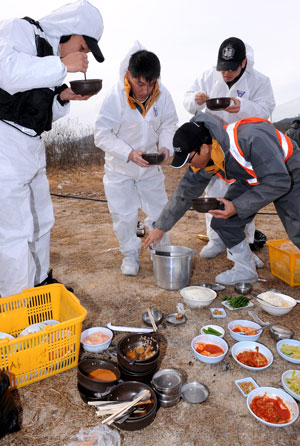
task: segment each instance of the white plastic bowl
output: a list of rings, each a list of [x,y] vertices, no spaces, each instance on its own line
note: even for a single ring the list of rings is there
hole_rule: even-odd
[[[10,340],[15,339],[15,337],[7,333],[1,332],[0,333],[0,340],[4,339],[8,339]]]
[[[299,401],[300,401],[300,395],[295,393],[293,390],[291,390],[285,380],[287,378],[291,378],[294,371],[297,376],[300,376],[300,370],[290,369],[292,370],[288,370],[283,373],[281,379],[282,385],[285,391],[290,394],[293,398]]]
[[[244,368],[253,371],[258,371],[263,370],[267,368],[272,364],[273,360],[273,355],[271,351],[266,347],[262,344],[256,342],[250,341],[244,341],[242,342],[238,342],[231,347],[231,350],[232,356],[236,362]],[[237,359],[237,355],[242,352],[246,350],[256,351],[256,347],[259,347],[259,352],[263,354],[266,358],[268,362],[267,366],[261,367],[253,367],[246,365],[242,363]]]
[[[192,339],[191,346],[193,351],[196,358],[200,360],[202,362],[209,364],[214,364],[219,362],[223,360],[226,355],[228,351],[228,345],[226,341],[221,338],[217,336],[211,335],[199,335]],[[211,357],[205,356],[201,354],[196,351],[196,344],[200,342],[202,342],[208,344],[214,344],[220,346],[224,351],[225,352],[221,355],[216,357]]]
[[[252,321],[246,320],[235,320],[228,323],[228,329],[231,336],[234,340],[241,341],[257,341],[260,337],[262,333],[261,326],[258,324]],[[255,329],[259,330],[257,334],[248,335],[246,334],[242,334],[241,332],[237,332],[233,331],[234,328],[239,325],[246,327],[249,327],[254,330]]]
[[[258,387],[250,392],[247,398],[247,406],[250,413],[259,421],[264,424],[268,426],[275,427],[279,428],[286,427],[294,423],[297,419],[299,415],[299,408],[295,400],[287,393],[281,389],[276,388],[272,387]],[[254,413],[250,407],[253,399],[257,396],[263,396],[265,393],[267,397],[274,398],[278,397],[282,399],[290,411],[291,415],[290,421],[288,423],[280,424],[271,423],[264,420],[260,418]]]
[[[54,325],[59,324],[59,321],[55,320],[49,320],[42,322],[33,324],[25,328],[19,335],[19,337],[25,336],[26,335],[40,332],[45,330],[46,326],[50,326]]]
[[[269,291],[266,292],[261,293],[256,297],[258,297],[263,300],[257,300],[257,301],[263,310],[272,315],[276,316],[280,316],[284,315],[288,313],[293,309],[296,304],[296,300],[289,296],[281,293],[273,292],[291,305],[284,307],[278,306],[274,306],[270,304],[267,302],[263,302],[264,297]]]
[[[217,297],[217,293],[213,290],[209,288],[200,286],[190,286],[184,288],[180,290],[180,293],[183,298],[184,302],[188,305],[193,308],[199,308],[207,306],[211,304],[213,300]],[[205,298],[198,298],[200,299],[194,298],[192,298],[188,295],[192,292],[195,293],[199,293],[200,296],[202,293]]]
[[[203,326],[201,329],[201,334],[205,335],[204,329],[212,328],[213,329],[217,331],[222,334],[220,336],[216,335],[212,335],[217,337],[222,338],[224,337],[225,331],[221,326],[210,324],[207,325]]]
[[[109,329],[105,327],[93,327],[83,331],[81,334],[81,342],[83,347],[85,351],[97,353],[105,351],[110,345],[113,337],[113,332]],[[96,332],[100,332],[104,333],[109,336],[108,340],[100,344],[87,344],[83,342],[84,338],[85,338],[89,335],[90,335]]]
[[[279,355],[284,359],[289,362],[296,364],[300,364],[300,359],[296,359],[288,356],[281,352],[281,348],[283,344],[288,344],[294,346],[296,346],[300,348],[300,341],[295,339],[284,339],[279,341],[278,341],[276,345],[276,349]]]

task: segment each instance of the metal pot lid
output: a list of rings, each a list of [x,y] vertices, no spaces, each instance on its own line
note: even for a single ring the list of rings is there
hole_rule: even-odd
[[[200,382],[196,381],[192,381],[194,382],[188,382],[181,387],[181,395],[184,400],[189,403],[201,403],[205,401],[208,397],[210,392],[209,391],[208,387],[204,384]]]
[[[185,323],[186,321],[187,320],[185,315],[184,314],[181,318],[177,318],[178,313],[170,313],[165,316],[166,321],[171,324],[176,325],[180,325]]]

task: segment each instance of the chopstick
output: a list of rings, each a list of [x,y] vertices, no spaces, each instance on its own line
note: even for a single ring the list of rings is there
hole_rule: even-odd
[[[88,405],[95,406],[100,408],[106,406],[119,406],[127,404],[133,401],[131,400],[127,400],[125,401],[88,401]],[[152,400],[150,398],[148,401],[142,402],[137,403],[137,405],[141,405],[148,404],[152,403]]]
[[[154,331],[155,333],[158,329],[158,328],[154,320],[150,307],[148,307],[147,310],[149,317]]]
[[[149,390],[145,390],[140,396],[131,402],[125,405],[125,407],[117,412],[113,414],[104,420],[103,419],[102,424],[108,424],[108,425],[112,424],[115,420],[117,418],[125,413],[129,409],[134,406],[142,399],[147,395],[149,394]]]

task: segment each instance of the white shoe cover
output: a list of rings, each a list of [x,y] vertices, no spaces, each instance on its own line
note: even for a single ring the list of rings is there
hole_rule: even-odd
[[[256,267],[255,262],[252,251],[251,251],[248,243],[244,240],[235,246],[230,249],[231,250],[227,249],[227,255],[228,259],[234,261],[234,267],[231,269],[217,275],[214,282],[226,285],[233,285],[239,282],[248,282],[253,283],[257,281],[258,275],[256,271]]]
[[[225,251],[225,246],[221,240],[220,239],[217,243],[213,240],[210,240],[207,244],[207,245],[203,247],[200,253],[200,257],[203,258],[213,258]]]
[[[264,267],[264,263],[258,256],[253,253],[252,252],[253,256],[256,266],[256,268],[262,268]]]
[[[139,261],[138,257],[132,256],[125,256],[123,259],[121,267],[121,270],[122,274],[132,276],[137,276],[139,271]]]

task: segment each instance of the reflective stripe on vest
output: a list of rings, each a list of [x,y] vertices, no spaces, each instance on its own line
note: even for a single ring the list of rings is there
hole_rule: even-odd
[[[259,184],[253,168],[252,164],[244,158],[243,152],[238,142],[237,129],[240,124],[260,122],[267,122],[273,124],[269,121],[261,118],[251,117],[239,121],[225,126],[230,140],[230,153],[238,163],[242,167],[254,178],[245,180],[251,185],[255,185]],[[275,129],[279,142],[284,154],[284,160],[286,163],[293,152],[293,146],[290,138],[281,132]]]

